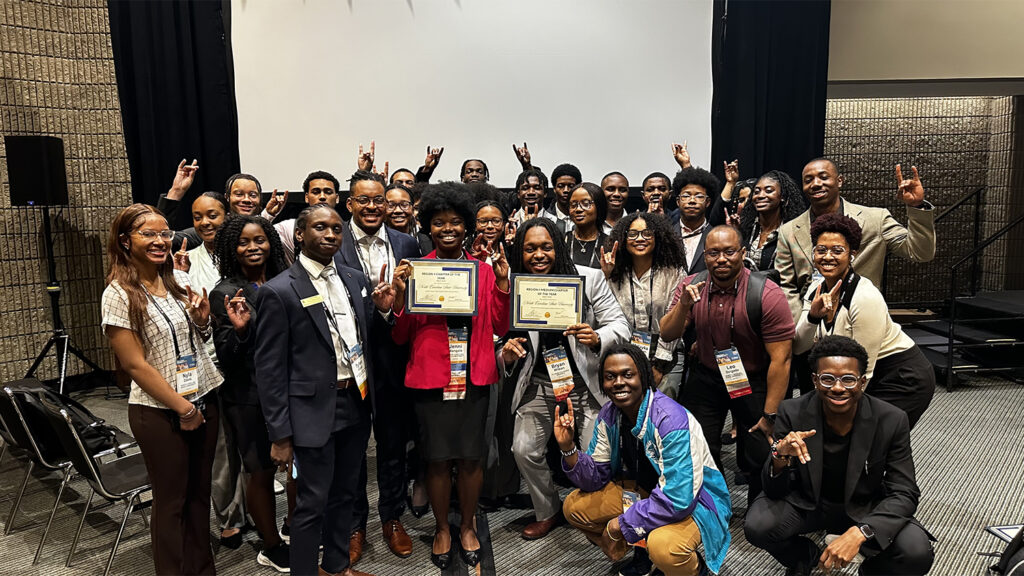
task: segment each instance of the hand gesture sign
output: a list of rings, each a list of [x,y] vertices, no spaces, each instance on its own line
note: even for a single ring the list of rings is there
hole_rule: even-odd
[[[528,339],[520,337],[521,338],[509,338],[503,346],[501,352],[503,361],[507,366],[512,364],[518,360],[526,357],[527,353],[524,345]]]
[[[652,198],[648,205],[647,213],[652,213],[663,214],[664,212],[662,203],[660,197],[656,198]]]
[[[685,139],[683,144],[672,143],[671,147],[674,158],[681,168],[687,168],[691,166],[690,157],[687,150],[687,142]]]
[[[493,246],[492,243],[485,240],[482,234],[481,235],[477,235],[472,244],[469,251],[473,257],[479,260],[484,261],[491,255]]]
[[[524,215],[524,219],[527,220],[538,217],[540,214],[542,208],[540,202],[530,205],[523,206]]]
[[[553,427],[553,434],[557,443],[562,451],[570,451],[575,443],[574,411],[571,399],[567,397],[567,413],[563,415],[560,412],[560,407],[556,404]]]
[[[201,295],[192,291],[191,286],[186,286],[186,294],[188,302],[187,310],[194,324],[198,326],[204,326],[208,325],[210,317],[210,305],[206,289],[203,288]]]
[[[359,145],[357,161],[357,166],[359,170],[371,171],[374,165],[375,149],[375,142],[371,141],[369,152],[365,152],[362,144]]]
[[[401,311],[404,307],[406,284],[406,280],[411,276],[413,267],[408,259],[404,259],[399,262],[392,276],[392,285],[394,293],[392,308]]]
[[[600,263],[601,269],[607,279],[611,274],[615,266],[617,253],[619,248],[619,242],[615,241],[610,252],[606,252],[604,245],[600,247]]]
[[[837,284],[830,290],[824,293],[821,288],[826,284],[823,282],[819,283],[814,298],[811,303],[808,313],[809,318],[814,319],[827,319],[831,322],[834,318],[835,313],[838,306],[842,284],[842,280],[835,283]]]
[[[505,233],[505,243],[511,245],[515,240],[518,228],[518,222],[510,219],[506,224]]]
[[[382,312],[387,312],[391,310],[394,303],[396,290],[392,284],[387,282],[387,266],[386,262],[382,267],[377,285],[373,291],[371,297],[377,309]]]
[[[524,170],[531,168],[531,156],[526,143],[525,140],[522,147],[517,147],[514,143],[512,146],[514,152],[519,162]]]
[[[191,186],[194,180],[195,174],[198,169],[197,159],[194,159],[190,165],[186,165],[186,159],[182,159],[177,168],[175,176],[167,195],[170,200],[180,200]]]
[[[725,178],[728,183],[736,184],[739,180],[738,158],[731,163],[727,163],[723,161]]]
[[[389,182],[388,181],[389,171],[389,163],[390,162],[386,161],[384,167],[383,172],[377,170],[375,165],[372,166],[371,171],[375,174],[381,176],[385,183]]]
[[[804,440],[816,434],[814,429],[807,431],[792,431],[779,441],[776,450],[780,456],[796,457],[802,465],[808,463],[811,459],[808,449]]]
[[[499,243],[497,252],[493,252],[493,246],[488,246],[488,249],[493,256],[491,263],[492,268],[495,275],[495,282],[498,287],[503,290],[507,289],[507,285],[509,278],[509,264],[506,257],[504,245]]]
[[[438,148],[432,148],[427,145],[426,153],[426,157],[424,161],[424,168],[429,171],[433,171],[439,162],[444,151],[444,147]]]
[[[680,299],[679,304],[691,309],[695,303],[700,301],[701,297],[700,294],[707,281],[703,281],[696,284],[697,285],[691,284],[686,285]]]
[[[265,207],[266,211],[272,216],[276,217],[281,211],[286,204],[289,191],[285,190],[282,195],[278,196],[278,190],[274,189]]]
[[[178,251],[173,254],[173,263],[174,269],[188,273],[190,269],[190,259],[187,250],[187,237],[185,237]]]
[[[225,294],[224,303],[229,320],[237,334],[244,335],[251,318],[251,312],[243,293],[243,289],[238,289],[235,295],[232,298]]]
[[[898,183],[898,193],[901,201],[908,206],[913,207],[919,207],[924,201],[924,189],[920,179],[916,166],[911,166],[913,178],[904,180],[900,164],[896,164],[896,176]]]
[[[741,222],[739,215],[737,214],[730,213],[728,208],[723,208],[725,221],[726,224],[740,230],[741,226],[740,222]]]

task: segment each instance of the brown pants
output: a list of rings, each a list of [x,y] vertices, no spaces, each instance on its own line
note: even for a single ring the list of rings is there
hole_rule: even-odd
[[[701,537],[698,527],[691,516],[682,521],[657,528],[649,533],[646,540],[648,553],[653,564],[668,576],[692,576],[698,574],[699,564],[697,549],[701,541]],[[622,514],[622,489],[620,485],[611,481],[602,489],[596,492],[583,492],[577,489],[566,497],[563,506],[564,515],[570,524],[582,531],[587,532],[599,538],[610,520]]]
[[[173,411],[129,404],[129,424],[142,452],[152,487],[152,503],[151,536],[156,575],[171,575],[216,574],[210,538],[211,482],[212,466],[217,438],[219,414],[216,399],[209,397],[206,406],[206,423],[196,430],[183,432],[175,427],[176,416]]]

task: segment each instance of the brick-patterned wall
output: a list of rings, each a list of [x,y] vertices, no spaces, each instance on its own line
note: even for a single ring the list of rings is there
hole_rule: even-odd
[[[3,134],[18,135],[43,134],[64,138],[70,206],[51,210],[54,229],[57,276],[64,290],[61,299],[63,318],[74,344],[102,366],[112,367],[112,359],[100,329],[100,298],[104,285],[105,262],[103,256],[109,225],[117,210],[131,202],[129,167],[125,151],[105,0],[44,1],[24,0],[0,0],[0,130]],[[11,208],[5,149],[0,141],[0,382],[21,377],[51,333],[50,302],[43,289],[47,280],[41,208]],[[37,374],[42,378],[54,377],[57,369],[52,355]],[[83,372],[87,369],[76,359],[69,360],[69,375]]]
[[[827,103],[825,154],[836,160],[845,179],[844,196],[857,203],[887,207],[898,221],[906,224],[906,209],[896,196],[895,164],[902,164],[907,177],[912,163],[918,167],[929,200],[939,212],[981,186],[987,186],[981,216],[983,239],[1007,221],[1009,213],[1013,122],[1016,106],[1013,97],[956,97],[952,98],[911,98],[833,99]],[[972,204],[950,215],[937,226],[937,254],[933,262],[921,264],[890,257],[887,275],[886,297],[889,302],[922,302],[942,300],[949,296],[949,266],[971,250],[974,234],[974,209]],[[998,241],[984,252],[979,271],[979,289],[1002,289],[1006,276],[1006,243]],[[961,290],[969,286],[970,265],[957,272]]]

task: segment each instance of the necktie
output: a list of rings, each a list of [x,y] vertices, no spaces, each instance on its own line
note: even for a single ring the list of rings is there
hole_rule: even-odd
[[[330,319],[344,350],[347,346],[344,328],[349,326],[351,322],[347,317],[345,304],[347,296],[334,267],[325,267],[320,276],[326,280],[328,294]],[[344,365],[348,365],[349,361],[345,354],[339,355],[339,361]]]

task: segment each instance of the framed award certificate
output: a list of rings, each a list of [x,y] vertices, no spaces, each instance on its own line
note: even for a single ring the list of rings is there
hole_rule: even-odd
[[[583,322],[583,305],[585,290],[585,277],[579,276],[543,275],[522,274],[511,276],[511,322],[510,329],[563,331],[569,326]]]
[[[478,313],[477,301],[478,287],[478,260],[469,260],[411,259],[412,271],[407,283],[406,298],[406,310],[411,313],[441,315],[474,316]]]

